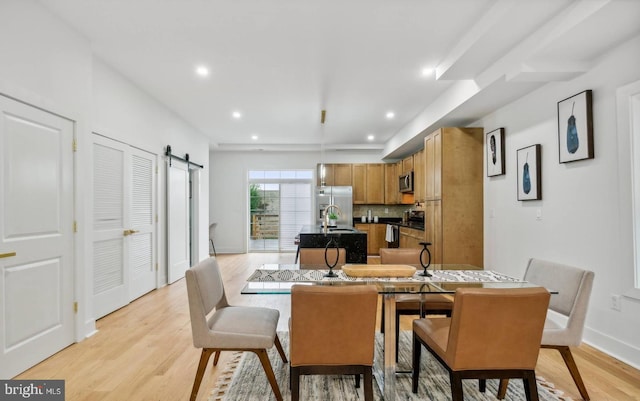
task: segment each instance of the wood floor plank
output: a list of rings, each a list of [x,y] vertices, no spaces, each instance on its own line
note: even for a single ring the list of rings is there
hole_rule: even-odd
[[[186,287],[183,279],[175,283],[154,291],[101,319],[97,323],[98,332],[84,341],[70,346],[16,377],[16,379],[65,379],[67,401],[119,401],[123,400],[150,401],[165,401],[188,400],[200,354],[192,345]],[[571,350],[593,401],[640,401],[640,371],[586,345]],[[232,305],[259,305],[280,310],[279,330],[286,331],[290,310],[289,296],[283,295],[241,295],[240,292],[250,274],[263,263],[293,263],[295,254],[256,253],[218,256],[227,296]],[[579,400],[580,396],[558,352],[554,350],[541,350],[536,373],[544,377],[575,400]],[[200,388],[198,400],[206,400],[218,377],[232,354],[228,352],[222,354],[217,368],[209,364]],[[410,331],[412,316],[401,316],[401,329]]]

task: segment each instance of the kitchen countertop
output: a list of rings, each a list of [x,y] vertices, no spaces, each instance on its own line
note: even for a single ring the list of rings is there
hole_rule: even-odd
[[[391,218],[379,218],[377,223],[372,221],[373,222],[363,222],[358,218],[353,218],[354,224],[387,224],[396,225],[400,227],[405,227],[424,231],[424,225],[419,223],[411,222],[402,222],[402,218]]]
[[[332,234],[330,233],[341,234],[351,234],[349,233],[358,234],[363,234],[363,232],[355,229],[354,227],[346,225],[339,225],[327,228],[327,233]],[[300,231],[300,234],[324,234],[323,227],[315,225],[304,225]]]

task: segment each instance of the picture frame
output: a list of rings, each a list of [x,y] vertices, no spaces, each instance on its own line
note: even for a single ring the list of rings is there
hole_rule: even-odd
[[[541,144],[537,144],[522,148],[517,150],[517,198],[519,201],[538,200],[542,200],[541,173]]]
[[[586,90],[561,101],[557,103],[558,124],[559,163],[566,163],[581,160],[594,158],[593,130],[592,111],[592,90]]]
[[[498,128],[486,134],[485,146],[486,148],[487,172],[488,177],[503,175],[505,174],[505,144],[504,140],[505,130],[504,128]]]

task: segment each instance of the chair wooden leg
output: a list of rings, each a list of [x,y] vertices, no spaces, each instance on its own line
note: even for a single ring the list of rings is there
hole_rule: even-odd
[[[486,391],[486,379],[479,379],[479,390],[481,393],[485,393]]]
[[[206,369],[206,366],[211,355],[213,353],[213,349],[203,348],[194,381],[190,398],[191,401],[195,401],[197,397],[198,392],[204,373]]]
[[[360,374],[356,374],[355,376],[354,374],[355,382],[355,388],[360,388],[360,382],[361,378]]]
[[[222,351],[216,351],[214,358],[213,365],[213,366],[217,366],[217,362],[218,363],[221,352]]]
[[[264,370],[271,386],[277,401],[282,401],[282,396],[280,391],[273,371],[271,365],[266,349],[261,349],[254,351],[258,356],[262,364]]]
[[[396,350],[395,357],[396,363],[398,362],[399,350],[399,344],[400,324],[400,316],[397,312],[395,317],[396,321],[396,328],[395,326],[396,334],[395,346]]]
[[[367,367],[365,368],[364,377],[364,395],[365,401],[373,401],[373,386],[372,367]]]
[[[535,378],[535,371],[525,371],[523,379],[524,389],[527,401],[539,401],[536,379]]]
[[[284,363],[287,363],[288,361],[280,341],[278,335],[276,334],[274,341],[276,347]]]
[[[500,379],[498,391],[497,395],[497,399],[501,400],[505,398],[509,381],[509,379]]]
[[[463,401],[464,397],[463,394],[462,379],[458,372],[450,371],[450,380],[452,395],[452,401]]]
[[[567,367],[582,397],[586,401],[590,400],[586,387],[582,379],[579,371],[571,352],[570,348],[567,346],[555,346],[547,348],[554,348],[558,350],[562,356]]]
[[[381,315],[381,319],[380,332],[384,334],[385,318],[385,312],[384,301],[384,297],[382,297],[382,304]]]
[[[299,401],[299,384],[300,378],[299,369],[296,367],[290,367],[290,380],[291,396],[291,400],[294,401]]]
[[[412,360],[412,392],[417,394],[418,390],[419,372],[420,368],[421,350],[422,345],[418,339],[418,337],[414,332],[413,334]]]

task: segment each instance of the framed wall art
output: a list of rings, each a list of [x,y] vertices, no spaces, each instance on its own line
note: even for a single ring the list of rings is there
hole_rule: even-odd
[[[541,144],[536,144],[517,150],[517,198],[519,201],[534,200],[538,200],[542,199],[541,192]]]
[[[499,128],[486,134],[486,143],[487,177],[496,176],[505,174],[505,153],[504,132],[504,128]]]
[[[558,129],[559,151],[559,163],[565,163],[580,160],[594,158],[593,132],[592,111],[592,90],[587,90],[560,101],[558,104]]]

